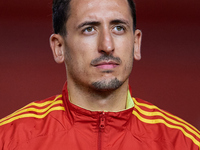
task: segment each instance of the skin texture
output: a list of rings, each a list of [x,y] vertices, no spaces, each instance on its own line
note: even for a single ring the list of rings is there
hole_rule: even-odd
[[[141,33],[139,30],[133,31],[133,22],[130,10],[126,0],[81,0],[72,0],[70,4],[71,6],[70,16],[66,24],[67,35],[63,37],[58,34],[53,34],[50,38],[50,44],[53,52],[54,58],[57,63],[65,63],[67,73],[68,85],[68,89],[71,98],[71,102],[84,108],[94,111],[118,111],[125,108],[128,85],[128,79],[131,72],[132,71],[133,59],[140,60],[141,56],[140,53],[141,37]]]

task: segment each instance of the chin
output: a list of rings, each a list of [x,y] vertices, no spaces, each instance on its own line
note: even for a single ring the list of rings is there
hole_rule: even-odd
[[[95,88],[97,90],[104,91],[108,91],[118,89],[124,82],[121,81],[116,78],[115,78],[113,79],[112,79],[109,81],[104,80],[98,81],[92,83],[93,88]]]

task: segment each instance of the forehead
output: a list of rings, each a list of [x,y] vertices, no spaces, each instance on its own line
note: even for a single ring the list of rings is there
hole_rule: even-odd
[[[132,20],[132,17],[129,5],[127,1],[128,0],[71,0],[70,7],[70,12],[69,21],[70,19],[75,21],[84,21],[88,19],[97,20],[99,21],[104,20],[110,20],[119,19]]]

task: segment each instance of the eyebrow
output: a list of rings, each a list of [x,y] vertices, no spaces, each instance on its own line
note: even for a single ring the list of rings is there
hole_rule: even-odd
[[[109,23],[114,24],[121,24],[119,23],[129,25],[129,22],[127,20],[121,19],[115,19],[117,20],[113,20]]]
[[[86,21],[84,22],[80,24],[79,24],[77,28],[79,29],[87,25],[91,25],[96,26],[100,25],[100,22],[96,21]]]
[[[101,24],[100,22],[96,21],[86,21],[78,25],[77,29],[79,29],[83,27],[88,25],[97,26]],[[117,19],[113,20],[109,23],[112,24],[124,24],[128,26],[129,26],[129,22],[127,20],[121,19]]]

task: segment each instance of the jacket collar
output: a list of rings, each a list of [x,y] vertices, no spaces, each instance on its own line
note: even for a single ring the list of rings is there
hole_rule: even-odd
[[[62,93],[64,106],[66,111],[66,115],[72,124],[77,123],[81,123],[83,124],[87,122],[92,122],[93,126],[94,124],[93,128],[95,128],[95,123],[98,127],[99,121],[99,120],[103,115],[106,119],[106,124],[108,125],[117,127],[122,128],[127,124],[127,122],[132,114],[132,112],[134,108],[134,103],[131,97],[130,90],[128,92],[126,109],[122,111],[116,112],[109,112],[97,111],[93,111],[87,110],[76,105],[75,105],[69,101],[69,97],[67,87],[67,82],[66,82],[63,88],[63,92]],[[121,123],[116,123],[116,121],[118,121]]]

